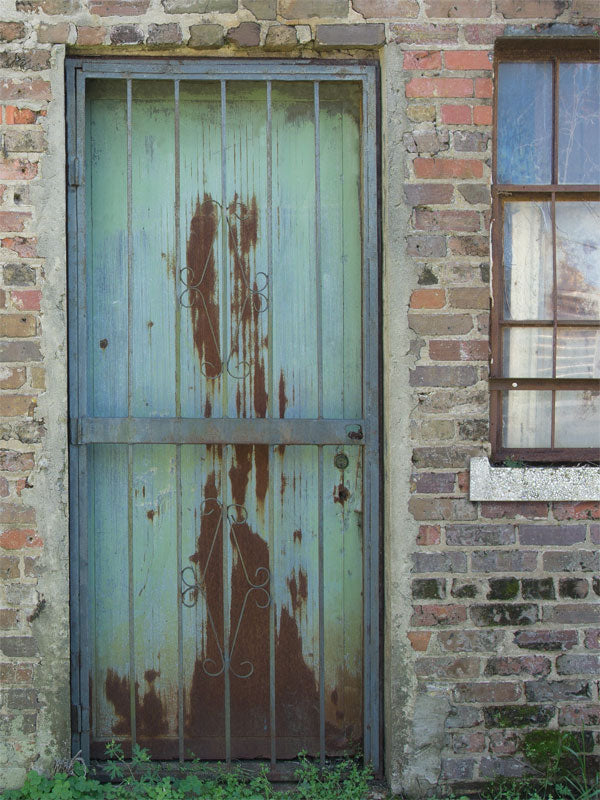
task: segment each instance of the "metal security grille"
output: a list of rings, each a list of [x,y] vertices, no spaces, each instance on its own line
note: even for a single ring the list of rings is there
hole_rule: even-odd
[[[380,762],[379,677],[379,501],[378,278],[375,69],[374,65],[235,61],[109,61],[89,59],[68,61],[70,382],[73,747],[101,759],[108,740],[147,747],[155,758],[270,758],[272,767],[304,750],[323,759],[360,749],[378,769]]]

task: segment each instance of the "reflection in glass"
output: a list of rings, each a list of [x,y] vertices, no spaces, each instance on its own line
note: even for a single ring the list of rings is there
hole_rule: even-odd
[[[556,392],[555,431],[555,447],[582,447],[591,448],[600,446],[600,392],[588,390],[582,391],[572,391]]]
[[[550,201],[538,202],[508,202],[504,204],[504,319],[553,319],[552,301],[553,279],[551,208]]]
[[[503,376],[521,378],[527,377],[538,378],[552,378],[552,360],[553,332],[552,328],[510,328],[503,331]]]
[[[559,183],[584,184],[600,184],[600,63],[561,63],[559,77]]]
[[[530,448],[551,447],[551,415],[552,391],[535,391],[523,390],[521,391],[504,391],[502,404],[503,416],[503,446],[510,448]]]
[[[499,183],[522,184],[550,184],[552,179],[552,66],[550,62],[520,63],[505,62],[499,65],[497,162],[497,179]]]
[[[600,318],[600,203],[588,201],[556,203],[557,278],[557,311],[559,319],[582,318]]]
[[[559,328],[557,334],[556,377],[563,378],[581,378],[588,379],[600,377],[600,331],[596,329]]]

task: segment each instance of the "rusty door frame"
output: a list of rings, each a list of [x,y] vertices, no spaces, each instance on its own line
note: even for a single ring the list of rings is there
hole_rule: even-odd
[[[364,447],[363,644],[364,670],[364,757],[379,774],[382,769],[382,676],[381,495],[380,291],[379,160],[379,70],[376,62],[230,59],[138,59],[66,58],[68,226],[70,522],[71,674],[72,698],[71,728],[73,753],[80,751],[89,759],[90,731],[87,544],[87,486],[86,443],[106,440],[108,421],[92,420],[86,417],[85,173],[85,82],[87,78],[149,79],[230,81],[313,81],[353,81],[362,83],[361,171],[362,185],[363,418],[350,425],[330,420],[307,420],[302,443],[311,443],[311,436],[337,444],[343,436]],[[175,420],[181,441],[208,443],[211,438],[234,435],[234,442],[241,434],[237,420],[179,420]],[[152,431],[145,420],[129,419],[116,432],[113,428],[109,441],[168,441],[174,430],[171,420],[153,420]],[[259,435],[262,420],[243,420],[245,442]],[[273,433],[279,442],[286,441]]]

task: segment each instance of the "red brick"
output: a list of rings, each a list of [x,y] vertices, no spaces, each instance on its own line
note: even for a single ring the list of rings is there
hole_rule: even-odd
[[[440,527],[431,525],[421,525],[419,528],[419,532],[416,539],[416,544],[424,546],[439,544],[441,539]]]
[[[416,632],[408,632],[407,637],[411,643],[412,648],[416,651],[421,652],[426,651],[431,637],[431,632]]]
[[[507,703],[518,701],[522,694],[522,688],[520,684],[511,682],[486,682],[484,683],[472,683],[460,684],[455,688],[454,693],[457,701],[462,702]]]
[[[592,520],[600,519],[600,503],[596,502],[582,502],[578,503],[555,503],[553,507],[554,518],[558,520],[572,519],[583,520],[588,519]]]
[[[14,290],[10,292],[12,305],[21,310],[40,310],[41,290]]]
[[[8,42],[25,37],[26,33],[24,22],[0,22],[0,41]]]
[[[432,360],[456,361],[487,360],[489,351],[489,343],[485,340],[432,340],[429,344],[429,355]]]
[[[445,178],[481,178],[483,175],[483,162],[478,160],[469,159],[415,158],[414,163],[415,175],[420,178],[444,179]]]
[[[4,503],[0,505],[0,523],[4,524],[12,525],[19,524],[17,525],[35,524],[36,516],[35,510],[30,507],[14,504]]]
[[[6,124],[34,124],[36,121],[36,112],[30,109],[23,109],[10,105],[5,107],[4,115],[4,120]]]
[[[493,95],[493,84],[492,79],[486,78],[475,78],[475,96],[478,98],[491,98]]]
[[[0,81],[0,101],[11,100],[42,101],[51,99],[51,83],[39,78],[28,78],[21,80],[14,80],[6,78]]]
[[[473,97],[473,81],[468,78],[442,78],[420,77],[418,78],[413,78],[406,84],[406,97]]]
[[[411,294],[410,307],[414,309],[421,308],[439,309],[445,305],[445,292],[441,289],[418,289]]]
[[[504,656],[494,657],[488,660],[485,670],[485,675],[496,675],[505,676],[525,674],[534,675],[548,675],[551,670],[551,663],[549,659],[545,657],[536,655],[527,655],[525,656],[508,657]]]
[[[82,45],[97,45],[103,43],[106,35],[106,29],[103,27],[77,26],[77,44]]]
[[[0,547],[9,550],[21,549],[25,547],[40,547],[44,544],[37,534],[35,530],[31,529],[9,529],[0,533]]]
[[[0,211],[0,230],[10,232],[14,231],[22,232],[26,224],[31,218],[31,213],[27,212]]]
[[[0,470],[10,472],[22,472],[31,470],[34,465],[33,452],[23,452],[12,450],[2,449],[0,452]]]
[[[414,611],[410,623],[413,626],[420,626],[449,625],[461,623],[466,621],[466,614],[467,610],[465,606],[453,605],[427,605],[423,606],[415,606],[413,610]]]
[[[426,14],[428,17],[451,18],[482,18],[489,17],[491,13],[491,0],[426,0]]]
[[[409,51],[404,53],[404,59],[403,63],[404,69],[411,70],[436,70],[441,69],[442,64],[441,51]]]
[[[477,125],[492,125],[493,111],[492,106],[477,105],[473,107],[473,122]]]
[[[564,11],[567,6],[567,0],[497,0],[496,5],[496,9],[505,19],[526,18],[535,19],[537,22],[543,19],[556,19]]]
[[[23,159],[0,159],[0,179],[5,180],[29,180],[33,178],[37,175],[38,168],[37,164],[31,162]]]
[[[446,124],[471,124],[471,107],[466,105],[444,105],[441,109],[442,122]]]
[[[35,258],[37,255],[37,241],[35,238],[13,237],[3,238],[0,241],[2,248],[8,249],[17,253],[20,257],[27,258]]]
[[[457,484],[459,492],[464,493],[468,493],[470,486],[470,472],[466,471],[461,472],[457,473]]]
[[[488,519],[509,518],[520,516],[530,519],[540,518],[545,519],[548,513],[548,507],[547,503],[539,502],[482,502],[480,506],[481,516]]]
[[[492,70],[491,54],[489,51],[481,50],[466,50],[462,51],[456,50],[447,50],[445,53],[445,65],[447,69],[456,70]]]
[[[600,725],[600,704],[587,705],[565,706],[559,710],[559,726],[575,726],[581,729],[584,726],[595,726]]]
[[[455,231],[474,232],[480,230],[480,216],[477,211],[449,210],[448,211],[442,210],[433,211],[424,209],[416,209],[414,216],[414,229],[430,231],[436,230]],[[454,307],[473,307],[471,306],[458,306],[453,302]]]
[[[413,206],[436,204],[446,204],[450,202],[453,195],[454,189],[451,184],[404,184],[404,192],[408,203]]]
[[[503,34],[505,30],[505,25],[501,24],[473,24],[463,26],[463,34],[466,41],[470,44],[493,44],[497,38]]]

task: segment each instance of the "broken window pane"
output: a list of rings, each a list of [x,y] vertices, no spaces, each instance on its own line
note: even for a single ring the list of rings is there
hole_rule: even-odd
[[[556,203],[557,285],[557,313],[559,319],[597,319],[600,315],[600,204],[589,201]]]
[[[571,391],[556,392],[555,433],[555,447],[580,447],[591,448],[600,446],[600,392],[591,390]]]
[[[504,319],[553,319],[552,298],[553,285],[552,268],[552,241],[551,204],[547,200],[536,202],[506,202],[504,208]]]
[[[497,179],[499,183],[512,184],[550,184],[552,179],[552,62],[537,62],[515,63],[507,62],[499,65],[497,164]]]
[[[559,82],[559,182],[575,184],[600,184],[600,63],[562,63],[560,67]]]

